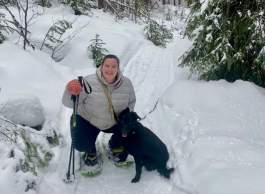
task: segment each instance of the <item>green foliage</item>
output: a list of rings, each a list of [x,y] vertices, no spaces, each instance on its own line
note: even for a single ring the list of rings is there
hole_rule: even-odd
[[[17,4],[17,0],[0,0],[0,7],[4,5],[9,6],[13,6]]]
[[[50,1],[51,0],[35,0],[35,2],[36,4],[41,6],[44,7],[48,7],[48,8],[52,6],[52,5]]]
[[[88,15],[90,13],[90,9],[94,7],[95,7],[95,1],[91,0],[65,0],[64,3],[70,5],[73,10],[76,16],[77,15]]]
[[[98,3],[98,8],[104,8],[104,11],[108,10],[109,11],[114,14],[115,14],[116,18],[117,19],[121,19],[125,17],[126,17],[132,20],[136,23],[138,20],[147,19],[150,15],[151,10],[152,8],[151,1],[141,0],[119,1],[114,0],[106,1],[99,0]]]
[[[8,144],[11,148],[8,157],[17,160],[16,166],[14,166],[16,171],[30,172],[34,175],[37,175],[40,169],[46,167],[49,163],[53,156],[53,153],[49,150],[50,146],[46,142],[47,136],[37,132],[34,129],[27,127],[26,128],[19,126],[12,122],[0,116],[0,142]],[[1,144],[4,145],[6,144]]]
[[[9,28],[6,17],[5,18],[5,14],[0,12],[0,44],[4,42],[5,39],[6,41],[6,36],[3,34],[7,34],[13,31]]]
[[[168,8],[167,7],[165,15],[165,19],[168,21],[171,21],[173,16],[173,15],[172,11]]]
[[[187,17],[185,13],[185,9],[181,8],[183,9],[179,10],[178,9],[174,11],[175,18],[176,17],[181,19],[179,20],[185,20]]]
[[[3,43],[6,38],[2,33],[0,30],[0,44]]]
[[[5,30],[4,23],[5,15],[2,13],[0,13],[0,44],[3,43],[6,38],[5,37],[2,32],[3,31]]]
[[[144,29],[145,35],[148,40],[152,41],[155,45],[160,46],[161,46],[165,47],[168,42],[173,38],[173,33],[169,30],[163,25],[158,24],[156,21],[152,20],[150,20],[148,24]]]
[[[25,172],[31,171],[34,175],[37,175],[37,168],[42,168],[48,166],[49,161],[52,159],[53,155],[51,152],[44,150],[41,146],[37,144],[32,142],[30,138],[25,132],[26,131],[21,131],[20,135],[23,140],[24,146],[23,152],[25,157],[24,159],[20,159],[19,165],[19,169]]]
[[[88,47],[88,51],[91,53],[92,57],[92,58],[94,61],[95,66],[98,67],[101,65],[101,62],[105,55],[106,55],[105,53],[109,51],[105,48],[102,46],[106,44],[102,39],[100,39],[98,34],[97,33],[95,39],[93,39],[90,41],[91,43]]]
[[[150,15],[151,7],[151,1],[139,0],[133,0],[128,2],[130,3],[128,4],[132,4],[130,5],[133,10],[132,13],[133,11],[133,16],[136,23],[137,18],[139,18],[139,19],[143,16],[145,17]],[[126,10],[129,11],[130,13],[130,10]]]
[[[46,137],[46,138],[48,142],[51,146],[55,146],[59,145],[59,138],[55,130],[53,130],[53,135],[50,135]]]
[[[252,81],[261,86],[265,86],[264,50],[265,42],[265,15],[264,17],[265,4],[257,0],[240,1],[236,0],[227,1],[225,0],[218,0],[216,1],[209,1],[207,5],[201,5],[199,1],[193,4],[192,15],[188,22],[186,34],[189,38],[194,40],[192,49],[185,53],[182,57],[181,67],[188,66],[193,74],[198,74],[201,79],[212,80],[225,79],[229,81],[233,81],[240,79]]]

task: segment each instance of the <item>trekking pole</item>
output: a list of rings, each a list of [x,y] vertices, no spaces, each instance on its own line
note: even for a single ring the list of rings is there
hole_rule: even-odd
[[[64,179],[64,182],[69,183],[73,182],[73,181],[75,178],[75,150],[73,144],[73,142],[71,142],[70,154],[69,158],[68,169],[66,175],[66,179]],[[72,118],[70,123],[70,127],[72,131],[75,128],[77,123],[76,122],[77,109],[78,107],[79,95],[72,95],[71,98],[73,102],[73,113]],[[86,94],[90,94],[92,92],[92,88],[91,87],[88,83],[84,81],[82,76],[78,76],[78,79],[81,85],[81,87],[83,87]],[[71,179],[71,172],[70,174],[71,168],[71,163],[72,165],[72,171],[73,179]],[[87,88],[88,86],[89,90]]]
[[[73,182],[73,181],[75,178],[75,153],[72,141],[71,143],[70,154],[69,158],[68,169],[66,175],[66,179],[64,179],[64,182],[68,183]],[[73,112],[72,119],[70,123],[70,127],[72,131],[76,126],[76,116],[78,104],[79,97],[78,95],[76,96],[72,95],[71,99],[72,99],[74,104],[73,105]],[[71,180],[70,168],[71,170],[71,162],[72,164],[72,174],[73,178]]]
[[[71,181],[71,177],[70,170],[71,164],[73,152],[73,149],[72,144],[70,150],[70,155],[68,167],[68,170],[66,174],[66,179],[63,180],[67,183],[69,183],[73,181],[72,179]]]

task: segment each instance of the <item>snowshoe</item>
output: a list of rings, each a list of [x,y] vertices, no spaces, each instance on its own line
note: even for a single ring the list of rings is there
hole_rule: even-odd
[[[121,157],[121,158],[117,155],[122,152],[123,152],[123,148],[116,148],[111,150],[108,143],[110,135],[105,133],[102,133],[99,137],[97,143],[98,143],[97,145],[98,151],[108,158],[116,167],[126,168],[131,166],[134,162],[134,160],[132,156]]]
[[[123,154],[124,154],[122,149],[120,148],[110,149],[107,145],[106,150],[107,156],[109,160],[111,160],[116,167],[126,168],[131,166],[134,162],[133,158],[129,157],[128,158],[126,153],[124,157],[123,158]]]
[[[126,168],[131,166],[134,162],[133,160],[127,160],[123,161],[113,161],[114,165],[117,167]]]
[[[98,175],[102,172],[103,166],[103,162],[101,154],[98,155],[93,157],[89,157],[86,153],[80,158],[80,173],[82,176],[89,177],[93,177]]]

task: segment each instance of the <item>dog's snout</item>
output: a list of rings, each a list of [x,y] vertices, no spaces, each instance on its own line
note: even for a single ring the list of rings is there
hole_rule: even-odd
[[[127,137],[127,133],[122,133],[122,137],[125,138]]]

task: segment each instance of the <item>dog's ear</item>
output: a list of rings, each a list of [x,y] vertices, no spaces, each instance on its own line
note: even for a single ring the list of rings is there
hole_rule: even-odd
[[[125,114],[126,116],[130,111],[130,109],[128,107],[121,111],[120,115],[119,113],[119,118],[123,118]]]
[[[129,107],[128,107],[123,111],[128,114],[130,111]]]
[[[141,119],[136,112],[131,112],[131,117],[134,119],[132,120],[138,121],[136,120]]]

